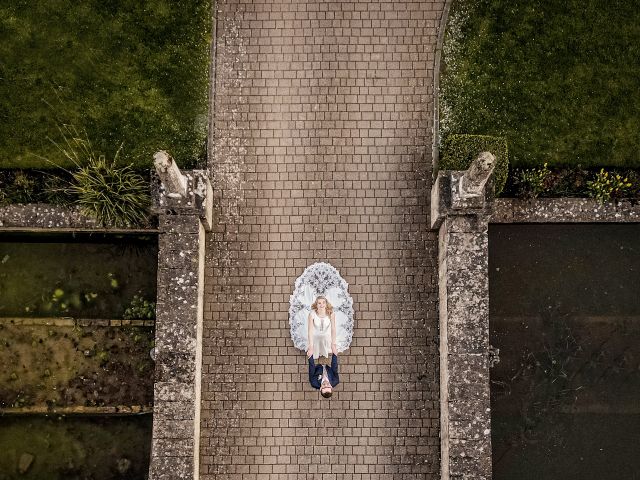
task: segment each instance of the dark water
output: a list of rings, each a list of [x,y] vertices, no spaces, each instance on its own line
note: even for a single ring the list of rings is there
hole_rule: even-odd
[[[549,422],[544,426],[537,429],[536,433],[541,440],[531,438],[526,442],[520,442],[508,447],[503,442],[494,446],[494,474],[493,479],[530,480],[564,479],[568,480],[595,479],[618,479],[631,480],[640,478],[638,467],[638,449],[640,445],[640,415],[631,415],[576,413],[558,416],[554,419],[555,425]],[[517,438],[520,433],[514,429],[522,419],[503,416],[493,422],[493,438]],[[548,440],[555,437],[556,442],[552,442]]]
[[[640,314],[640,224],[559,225],[491,225],[490,230],[490,265],[491,313],[498,315],[536,314],[544,307],[561,308],[563,312],[585,313],[589,315]]]
[[[122,318],[124,311],[136,294],[155,301],[157,258],[157,236],[114,235],[96,234],[44,234],[32,235],[3,233],[0,237],[0,317],[49,317],[66,316],[88,318]]]
[[[103,480],[146,479],[148,475],[152,425],[152,417],[148,414],[131,416],[90,417],[78,416],[72,417],[46,416],[14,417],[0,417],[0,480],[14,479],[35,480],[90,479]],[[26,473],[19,473],[19,460],[25,453],[34,457]]]
[[[490,306],[491,345],[500,349],[500,361],[491,371],[492,434],[494,479],[565,479],[596,480],[640,478],[640,225],[492,225],[489,230]]]

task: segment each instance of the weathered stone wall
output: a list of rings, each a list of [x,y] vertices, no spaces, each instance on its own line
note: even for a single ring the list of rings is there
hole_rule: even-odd
[[[489,348],[488,247],[488,223],[481,215],[448,215],[440,228],[439,256],[440,308],[441,421],[442,437],[442,479],[491,479],[491,450],[488,352]]]
[[[492,156],[480,154],[467,171],[438,171],[431,193],[431,226],[439,229],[439,288],[441,445],[441,480],[462,479],[486,480],[491,478],[491,454],[489,380],[488,236],[487,214],[491,204],[491,184],[486,183],[495,166]],[[482,186],[475,191],[469,191],[467,180],[482,179]]]
[[[199,404],[197,400],[197,352],[199,348],[197,335],[198,325],[201,321],[198,312],[199,297],[198,293],[200,245],[204,248],[204,232],[197,215],[161,215],[160,219],[157,316],[156,323],[156,367],[154,391],[154,418],[150,477],[156,480],[197,478],[198,463],[195,458],[196,440],[199,436],[199,424],[195,421]]]
[[[203,356],[201,479],[325,478],[330,479],[434,479],[439,477],[439,438],[437,316],[437,236],[428,227],[428,195],[433,51],[443,2],[365,1],[217,1],[217,50],[211,164],[215,201],[213,232],[208,233]],[[292,347],[287,312],[295,278],[314,260],[331,262],[350,285],[357,327],[351,349],[341,355],[341,383],[330,400],[322,399],[308,383],[306,356]]]

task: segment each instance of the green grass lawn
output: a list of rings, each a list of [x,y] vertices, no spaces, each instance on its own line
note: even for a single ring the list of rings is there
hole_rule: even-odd
[[[507,138],[511,165],[517,167],[539,165],[547,161],[550,166],[583,166],[640,167],[640,9],[637,2],[625,0],[453,0],[445,39],[441,77],[441,135],[463,133],[503,135]]]
[[[95,151],[111,157],[123,141],[122,162],[142,167],[152,166],[152,154],[159,149],[169,150],[181,166],[192,166],[204,155],[207,130],[207,107],[211,11],[210,0],[126,0],[107,2],[100,0],[49,0],[42,2],[17,0],[0,5],[0,168],[50,167],[42,157],[48,158],[61,165],[70,166],[52,142],[63,141],[56,125],[71,124],[86,131]]]

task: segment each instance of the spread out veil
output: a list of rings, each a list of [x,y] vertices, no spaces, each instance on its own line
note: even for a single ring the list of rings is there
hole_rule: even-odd
[[[317,262],[307,267],[295,283],[294,293],[290,297],[289,319],[291,336],[295,347],[306,352],[308,348],[308,335],[307,322],[309,314],[312,310],[311,306],[319,295],[325,296],[332,306],[336,321],[336,346],[339,353],[350,347],[352,339],[354,322],[353,313],[353,301],[348,292],[348,284],[340,275],[336,268],[327,263]]]

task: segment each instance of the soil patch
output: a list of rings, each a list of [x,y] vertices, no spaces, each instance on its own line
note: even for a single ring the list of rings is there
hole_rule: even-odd
[[[0,363],[5,366],[0,372],[0,408],[13,408],[45,405],[51,407],[86,406],[147,406],[153,404],[153,380],[154,364],[149,354],[154,342],[154,329],[150,327],[74,327],[6,325],[0,325]]]

